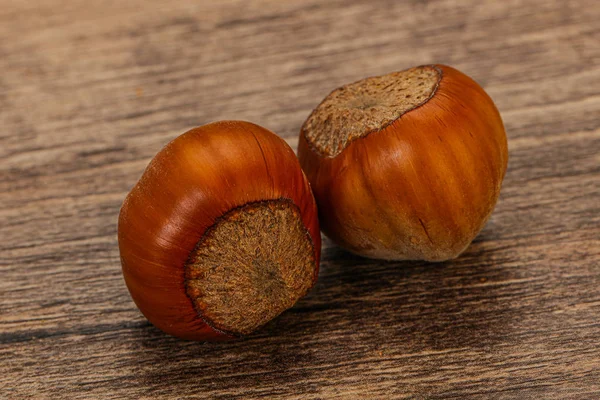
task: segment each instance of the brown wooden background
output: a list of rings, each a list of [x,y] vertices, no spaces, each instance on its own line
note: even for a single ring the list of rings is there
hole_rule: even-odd
[[[479,0],[179,1],[0,0],[0,269],[0,398],[139,398],[143,397],[252,398],[552,398],[600,399],[600,3],[596,0]],[[510,163],[499,205],[486,228],[461,258],[443,264],[375,262],[349,255],[326,240],[320,280],[315,289],[294,308],[245,341],[221,344],[184,342],[164,335],[145,321],[132,302],[122,280],[116,238],[116,222],[120,204],[153,155],[172,138],[194,126],[221,119],[247,119],[281,134],[295,148],[299,128],[313,107],[335,86],[367,76],[433,62],[446,63],[461,69],[482,84],[499,106],[509,135]]]

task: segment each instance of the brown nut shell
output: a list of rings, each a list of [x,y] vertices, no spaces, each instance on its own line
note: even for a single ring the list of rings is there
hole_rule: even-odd
[[[119,218],[118,239],[125,282],[136,304],[149,321],[165,332],[185,339],[204,340],[227,339],[244,335],[294,303],[312,287],[317,277],[321,245],[316,205],[308,183],[292,150],[283,140],[270,131],[248,122],[222,121],[193,129],[176,138],[158,153],[124,201]],[[242,320],[256,318],[253,324],[239,325]],[[228,308],[236,311],[235,316],[227,316]],[[287,238],[287,233],[293,231],[296,236]],[[276,296],[286,297],[280,303]],[[301,281],[295,287],[294,278]],[[202,314],[208,309],[212,315]],[[218,320],[230,318],[227,323]],[[254,304],[260,312],[252,310]]]
[[[442,65],[418,67],[392,75],[367,79],[332,92],[310,116],[301,131],[298,151],[300,162],[312,186],[319,209],[320,220],[323,232],[339,245],[359,255],[380,259],[441,261],[455,258],[463,252],[483,227],[491,214],[497,201],[508,162],[507,140],[499,112],[490,98],[476,82],[456,69]],[[401,93],[419,95],[419,102],[410,107],[400,101],[394,102],[400,110],[391,120],[389,114],[389,100],[383,100],[391,84]],[[433,75],[437,77],[429,92],[419,90],[420,78],[430,83]]]

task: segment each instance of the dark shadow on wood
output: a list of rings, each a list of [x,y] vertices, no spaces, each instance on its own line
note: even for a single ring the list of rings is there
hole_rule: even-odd
[[[487,348],[493,351],[495,344],[510,339],[511,327],[521,316],[503,301],[502,285],[494,284],[511,278],[512,272],[496,265],[493,252],[479,250],[477,244],[458,259],[444,263],[390,262],[363,259],[331,245],[325,252],[319,282],[310,294],[294,307],[245,340],[222,343],[193,343],[168,337],[153,327],[146,326],[137,331],[138,339],[145,351],[137,352],[142,380],[152,393],[167,394],[171,387],[206,388],[221,384],[241,389],[254,385],[256,380],[268,379],[281,384],[316,378],[327,365],[360,364],[372,357],[382,358],[387,352],[413,354]],[[326,342],[327,354],[317,354],[313,349],[322,347]],[[424,365],[424,372],[432,366]],[[210,369],[210,378],[204,378]]]

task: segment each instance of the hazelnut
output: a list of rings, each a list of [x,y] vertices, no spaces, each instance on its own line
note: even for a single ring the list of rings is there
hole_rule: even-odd
[[[186,339],[205,340],[234,338],[249,334],[295,304],[314,284],[317,278],[321,244],[316,205],[309,185],[291,148],[280,138],[268,130],[248,122],[226,121],[214,123],[190,130],[172,141],[157,154],[124,201],[119,217],[118,236],[124,279],[135,303],[150,322],[167,333]]]
[[[428,65],[363,80],[338,88],[328,95],[310,115],[301,129],[298,151],[300,162],[311,184],[317,201],[322,229],[335,243],[357,254],[378,259],[443,261],[457,257],[465,250],[487,221],[497,201],[508,160],[507,142],[502,120],[492,100],[476,82],[456,69],[441,65]]]

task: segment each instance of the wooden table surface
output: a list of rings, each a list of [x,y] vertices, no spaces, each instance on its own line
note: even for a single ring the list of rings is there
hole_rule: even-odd
[[[0,269],[0,398],[241,398],[513,398],[600,399],[600,23],[600,3],[596,0],[420,1],[371,0],[221,1],[36,1],[0,0]],[[311,110],[332,88],[360,78],[433,62],[451,64],[476,79],[495,100],[508,130],[510,161],[501,197],[490,222],[462,257],[440,264],[371,261],[348,254],[325,240],[320,281],[307,297],[247,340],[219,344],[188,342],[168,337],[148,323],[133,304],[122,278],[116,236],[117,215],[123,199],[155,153],[170,140],[191,127],[222,119],[247,119],[277,132],[295,149],[299,128]]]

